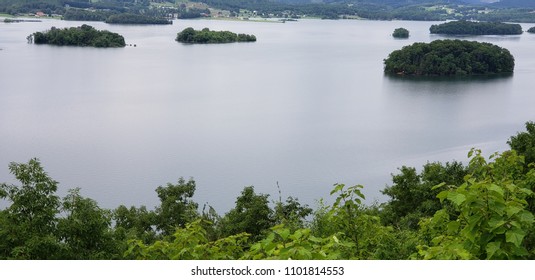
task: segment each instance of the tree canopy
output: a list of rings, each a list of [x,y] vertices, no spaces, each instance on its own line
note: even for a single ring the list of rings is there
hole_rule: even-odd
[[[109,16],[105,21],[106,23],[115,24],[172,24],[172,21],[168,20],[168,19],[145,15],[128,13],[123,13],[119,14],[114,14]]]
[[[409,36],[409,30],[408,30],[404,28],[396,28],[393,33],[392,36],[395,38],[408,38]]]
[[[384,72],[390,74],[410,75],[421,76],[439,76],[496,74],[505,73],[512,73],[514,69],[514,58],[507,49],[488,43],[460,40],[436,40],[430,43],[415,43],[393,52],[384,60]]]
[[[459,21],[452,21],[444,23],[437,25],[432,25],[430,28],[430,34],[465,35],[515,35],[522,34],[522,27],[518,24],[512,24],[497,22],[480,22],[466,21],[463,20]]]
[[[190,26],[177,34],[176,41],[184,43],[202,44],[221,43],[246,42],[255,42],[257,38],[253,35],[242,34],[238,34],[228,31],[212,31],[207,28],[205,28],[199,31],[195,30]]]
[[[234,208],[221,217],[210,206],[208,212],[198,213],[198,205],[192,200],[197,185],[193,179],[183,179],[155,188],[161,204],[150,210],[143,206],[135,207],[120,206],[113,211],[100,208],[95,200],[81,196],[80,189],[71,189],[63,199],[57,195],[58,183],[47,174],[37,158],[25,163],[11,163],[8,168],[19,184],[0,184],[0,199],[7,201],[7,206],[0,210],[0,259],[146,259],[219,260],[294,259],[334,260],[341,259],[535,259],[535,165],[531,154],[535,147],[534,122],[526,122],[527,131],[520,132],[508,141],[512,149],[486,157],[477,148],[468,151],[468,163],[426,163],[419,173],[416,168],[403,166],[392,177],[392,184],[383,189],[389,200],[381,204],[365,205],[362,185],[333,184],[331,204],[320,201],[315,211],[291,197],[274,202],[269,200],[269,195],[257,193],[252,186],[245,187],[236,200]]]
[[[28,41],[37,44],[47,44],[63,46],[73,46],[96,47],[100,47],[104,48],[111,47],[124,47],[126,44],[123,36],[106,30],[99,31],[88,25],[84,24],[81,26],[61,29],[53,27],[49,30],[44,32],[36,32],[28,36]]]

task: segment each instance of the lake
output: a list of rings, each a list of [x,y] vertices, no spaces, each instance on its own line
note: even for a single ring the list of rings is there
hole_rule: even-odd
[[[31,33],[57,27],[80,26],[83,22],[44,20],[42,22],[0,23],[0,182],[15,182],[8,169],[9,162],[25,162],[34,157],[39,158],[51,177],[60,182],[59,194],[64,195],[69,188],[81,187],[83,195],[94,199],[104,208],[114,208],[120,205],[146,205],[151,209],[158,204],[155,188],[183,177],[192,177],[198,182],[194,201],[211,204],[221,215],[233,207],[235,199],[245,186],[254,185],[257,192],[270,194],[272,200],[278,200],[277,181],[283,197],[293,196],[315,208],[317,199],[328,199],[333,183],[363,184],[368,203],[387,200],[380,191],[391,182],[391,174],[403,165],[420,167],[428,161],[466,161],[470,147],[481,148],[486,155],[507,149],[507,138],[524,129],[524,122],[535,119],[535,57],[533,53],[535,35],[462,37],[469,40],[486,41],[509,49],[516,59],[514,76],[489,79],[403,79],[383,76],[383,61],[389,53],[413,42],[428,42],[446,37],[429,34],[430,22],[374,21],[341,20],[337,21],[310,20],[282,23],[210,20],[176,20],[172,26],[135,26],[88,23],[98,29],[106,29],[123,35],[130,46],[119,49],[102,49],[30,45],[25,38]],[[175,42],[176,33],[189,26],[251,34],[257,36],[258,42],[220,45],[186,45]],[[410,29],[411,37],[405,40],[393,39],[391,33],[398,27]],[[524,30],[532,26],[523,24]]]

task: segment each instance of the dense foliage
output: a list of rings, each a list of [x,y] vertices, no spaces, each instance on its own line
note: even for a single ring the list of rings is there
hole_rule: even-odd
[[[395,38],[408,38],[409,36],[409,30],[408,30],[404,28],[396,28],[393,33],[392,36]]]
[[[79,46],[86,47],[109,48],[125,47],[124,37],[116,33],[105,30],[97,30],[91,26],[84,24],[82,26],[66,28],[61,29],[53,27],[49,30],[44,32],[36,32],[28,36],[28,41],[38,44],[46,44],[62,46]]]
[[[0,199],[5,200],[7,207],[0,210],[0,259],[180,259],[185,260],[208,259],[214,260],[299,259],[329,260],[338,259],[535,259],[535,165],[530,157],[535,148],[535,123],[527,122],[527,132],[520,132],[509,140],[510,150],[484,158],[480,150],[472,149],[468,154],[469,160],[466,166],[459,162],[445,163],[427,163],[419,173],[412,167],[401,167],[398,174],[392,174],[393,184],[382,191],[390,200],[382,204],[365,206],[361,185],[350,186],[335,184],[331,192],[334,201],[328,205],[321,202],[315,211],[291,197],[270,202],[268,195],[256,193],[253,186],[245,187],[236,200],[235,207],[221,217],[213,209],[205,206],[200,214],[193,198],[196,187],[195,180],[179,178],[177,182],[155,188],[161,203],[153,209],[121,206],[112,211],[100,208],[96,201],[82,196],[79,189],[70,190],[63,199],[56,194],[58,183],[47,174],[38,159],[32,159],[27,163],[11,163],[8,167],[20,185],[0,183]]]
[[[137,14],[122,13],[118,14],[112,15],[107,18],[105,22],[113,24],[172,24],[172,21],[167,19]]]
[[[436,25],[432,25],[430,28],[430,32],[433,34],[462,35],[515,35],[522,34],[522,27],[518,24],[511,24],[496,22],[483,22],[461,21],[453,21],[449,22]]]
[[[385,67],[384,69],[385,73],[392,74],[426,76],[478,75],[485,74],[513,73],[514,67],[514,58],[507,49],[488,43],[460,40],[436,40],[430,43],[415,43],[393,52],[384,60]]]
[[[99,10],[91,11],[92,10],[75,9],[72,8],[67,10],[66,11],[63,15],[63,19],[65,20],[80,21],[106,21],[107,18],[112,15],[116,13],[113,12],[108,10],[104,11]]]
[[[193,18],[205,16],[209,16],[210,12],[204,5],[229,12],[231,17],[240,17],[245,13],[256,11],[256,16],[285,18],[316,17],[326,19],[361,18],[377,20],[430,20],[434,21],[445,20],[469,20],[515,22],[535,22],[534,3],[530,0],[502,0],[497,2],[473,0],[349,0],[345,1],[329,0],[322,1],[304,0],[279,0],[275,1],[267,0],[196,0],[182,1],[160,0],[96,0],[92,1],[84,0],[0,0],[0,13],[16,14],[43,12],[47,15],[64,15],[68,12],[71,20],[81,20],[88,16],[93,18],[109,12],[113,14],[124,13],[136,14],[163,18],[167,18],[175,16],[179,18]],[[86,10],[96,13],[94,15],[69,12],[71,9]],[[202,4],[203,8],[196,7],[196,2]]]
[[[97,30],[91,26],[84,24],[82,26],[60,29],[53,27],[49,30],[44,32],[36,32],[28,36],[28,41],[37,44],[47,44],[63,46],[79,46],[102,47],[124,47],[125,45],[124,37],[116,33],[104,30],[102,31]]]
[[[535,27],[532,27],[528,29],[527,32],[531,33],[535,33]]]
[[[228,31],[212,31],[207,28],[197,31],[190,27],[188,27],[182,31],[177,34],[176,41],[184,43],[204,44],[217,43],[249,42],[255,42],[257,38],[253,35],[242,34],[238,34]]]

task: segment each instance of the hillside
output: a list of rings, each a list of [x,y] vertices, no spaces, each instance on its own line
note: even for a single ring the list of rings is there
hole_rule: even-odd
[[[326,19],[359,19],[382,20],[417,20],[424,21],[469,20],[511,22],[535,22],[535,1],[527,0],[502,0],[497,2],[493,0],[187,0],[180,2],[161,0],[96,0],[92,1],[82,0],[0,0],[0,12],[15,15],[42,12],[47,15],[61,15],[70,20],[95,20],[104,21],[112,14],[128,13],[154,17],[161,19],[169,19],[170,14],[176,18],[227,17],[241,19],[253,17],[276,18],[295,18],[312,17]]]

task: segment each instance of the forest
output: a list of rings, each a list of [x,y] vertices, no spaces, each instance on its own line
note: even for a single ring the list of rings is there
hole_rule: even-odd
[[[515,35],[522,34],[522,27],[518,24],[512,24],[497,22],[484,22],[462,21],[452,21],[436,25],[432,25],[430,28],[430,33],[433,34],[461,35]]]
[[[207,28],[200,30],[194,30],[191,26],[182,31],[177,34],[176,41],[183,43],[196,44],[205,44],[222,43],[245,42],[255,42],[257,38],[253,35],[243,34],[238,34],[228,31],[212,31]]]
[[[18,184],[0,183],[0,197],[7,206],[0,211],[0,259],[183,259],[235,260],[276,259],[378,259],[382,260],[393,259],[535,259],[535,196],[535,122],[526,122],[526,131],[519,132],[508,140],[509,150],[484,157],[482,151],[474,148],[469,151],[467,163],[457,162],[428,162],[421,168],[402,166],[392,177],[392,183],[381,192],[389,198],[386,203],[366,205],[361,185],[348,186],[336,183],[332,188],[333,203],[320,202],[316,209],[301,204],[297,198],[290,197],[271,200],[268,195],[256,193],[253,186],[246,186],[235,200],[235,206],[222,216],[209,206],[200,207],[193,199],[196,188],[196,180],[180,178],[176,182],[157,187],[155,191],[161,203],[151,210],[144,206],[120,206],[113,210],[100,208],[95,200],[82,196],[80,189],[71,189],[64,198],[56,194],[59,183],[49,176],[38,159],[32,159],[25,163],[11,163],[8,168]]]
[[[429,43],[414,43],[399,50],[391,52],[384,62],[385,67],[384,72],[388,74],[422,76],[453,76],[503,74],[512,73],[514,69],[514,58],[508,50],[489,43],[461,40],[436,40]]]
[[[84,24],[82,26],[78,27],[65,28],[61,29],[53,27],[49,30],[42,32],[35,32],[27,37],[29,43],[42,44],[46,44],[62,46],[71,46],[94,47],[104,48],[111,47],[125,47],[125,41],[123,36],[106,30],[97,30],[91,26]]]

